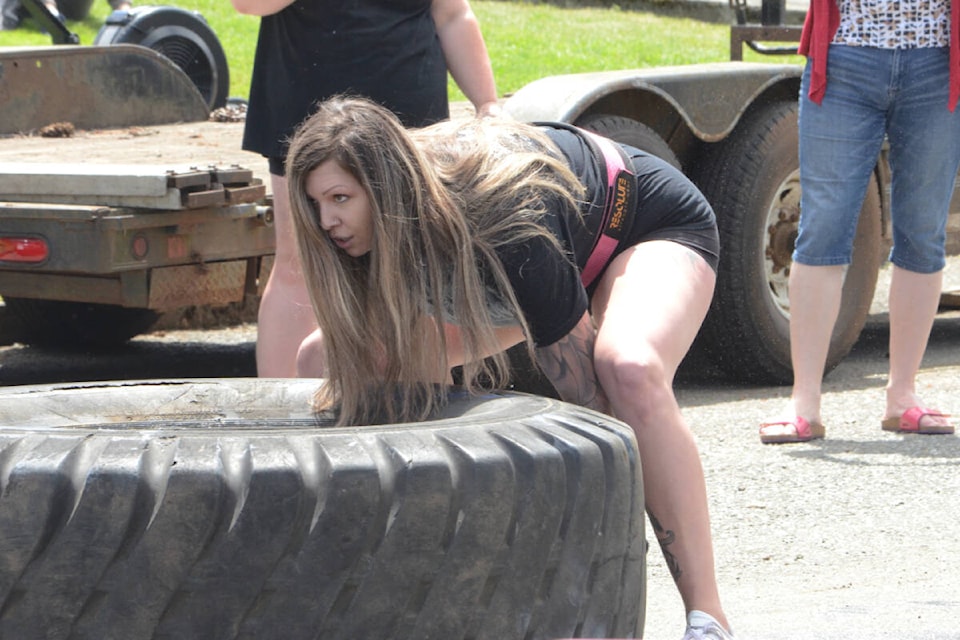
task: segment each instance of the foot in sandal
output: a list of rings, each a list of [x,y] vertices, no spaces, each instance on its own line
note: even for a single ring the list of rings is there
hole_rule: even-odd
[[[934,434],[953,434],[955,430],[954,426],[947,421],[950,416],[936,409],[913,406],[906,410],[899,416],[891,416],[883,419],[881,423],[883,430],[899,433]]]
[[[760,439],[763,444],[774,444],[807,442],[816,439],[825,438],[825,427],[818,421],[809,421],[799,416],[792,418],[788,419],[765,422],[760,425]]]

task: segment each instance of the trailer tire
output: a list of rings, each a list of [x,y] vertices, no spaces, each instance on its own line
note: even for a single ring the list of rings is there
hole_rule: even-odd
[[[708,170],[696,179],[717,214],[721,240],[721,259],[714,302],[693,348],[703,351],[720,369],[741,382],[765,384],[791,384],[793,379],[790,351],[788,278],[799,215],[799,179],[797,105],[796,101],[767,104],[747,116],[728,138],[709,151],[709,161],[702,164]],[[869,313],[882,260],[880,193],[876,179],[872,178],[863,204],[855,239],[853,260],[846,273],[840,312],[832,335],[824,375],[836,367],[856,343]]]
[[[27,386],[0,389],[0,447],[4,486],[0,508],[0,637],[122,639],[161,638],[480,638],[633,637],[642,634],[645,596],[644,502],[637,445],[629,428],[614,419],[558,401],[504,392],[476,398],[450,387],[447,408],[433,421],[340,429],[308,411],[308,400],[321,381],[226,378]]]
[[[676,168],[681,170],[681,165],[676,155],[663,138],[647,125],[627,117],[603,114],[592,114],[577,120],[577,126],[594,132],[621,143],[630,145],[660,158],[664,160]]]
[[[121,344],[133,337],[147,331],[159,318],[159,314],[151,309],[131,308],[111,305],[49,300],[3,297],[7,313],[12,318],[16,340],[28,345],[58,347],[83,348],[90,346],[106,347]]]
[[[223,49],[215,33],[200,13],[170,6],[139,6],[126,11],[115,11],[107,19],[94,40],[95,45],[134,44],[149,48],[167,57],[186,74],[197,88],[210,110],[222,107],[226,104],[230,87],[228,63]]]

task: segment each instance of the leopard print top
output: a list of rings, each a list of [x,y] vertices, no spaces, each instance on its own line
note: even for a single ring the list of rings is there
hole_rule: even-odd
[[[841,19],[840,26],[832,42],[836,44],[894,49],[948,47],[950,31],[950,0],[838,0]]]

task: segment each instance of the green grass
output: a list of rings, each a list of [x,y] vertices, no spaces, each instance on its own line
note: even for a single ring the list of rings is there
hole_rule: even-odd
[[[724,61],[729,57],[729,25],[616,8],[563,8],[549,4],[487,0],[474,0],[471,4],[481,23],[500,94],[507,95],[539,77],[568,73]],[[231,78],[230,96],[247,97],[259,19],[236,13],[228,0],[176,0],[168,4],[200,12],[215,31],[227,55]],[[79,35],[81,44],[92,44],[96,34],[109,12],[107,0],[95,0],[90,16],[85,21],[68,23],[69,28]],[[0,46],[48,45],[51,40],[27,22],[18,30],[0,32]],[[800,58],[764,56],[746,50],[745,59],[773,62],[796,62]],[[456,101],[465,99],[451,80],[450,99]]]

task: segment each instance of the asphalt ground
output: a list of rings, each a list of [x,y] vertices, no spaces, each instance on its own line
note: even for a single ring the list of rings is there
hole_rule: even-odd
[[[943,640],[960,638],[960,437],[897,435],[880,430],[887,366],[886,282],[883,272],[869,323],[850,355],[825,378],[823,402],[827,439],[805,444],[771,446],[759,444],[758,424],[778,413],[789,396],[789,387],[747,387],[725,384],[720,379],[687,370],[677,386],[678,399],[699,443],[708,488],[718,581],[725,609],[739,640],[833,640],[850,639]],[[917,382],[918,391],[929,405],[960,415],[960,311],[939,314]],[[648,560],[647,639],[680,638],[684,610],[658,550],[652,547]],[[949,285],[960,285],[960,258],[952,258],[946,274]]]

